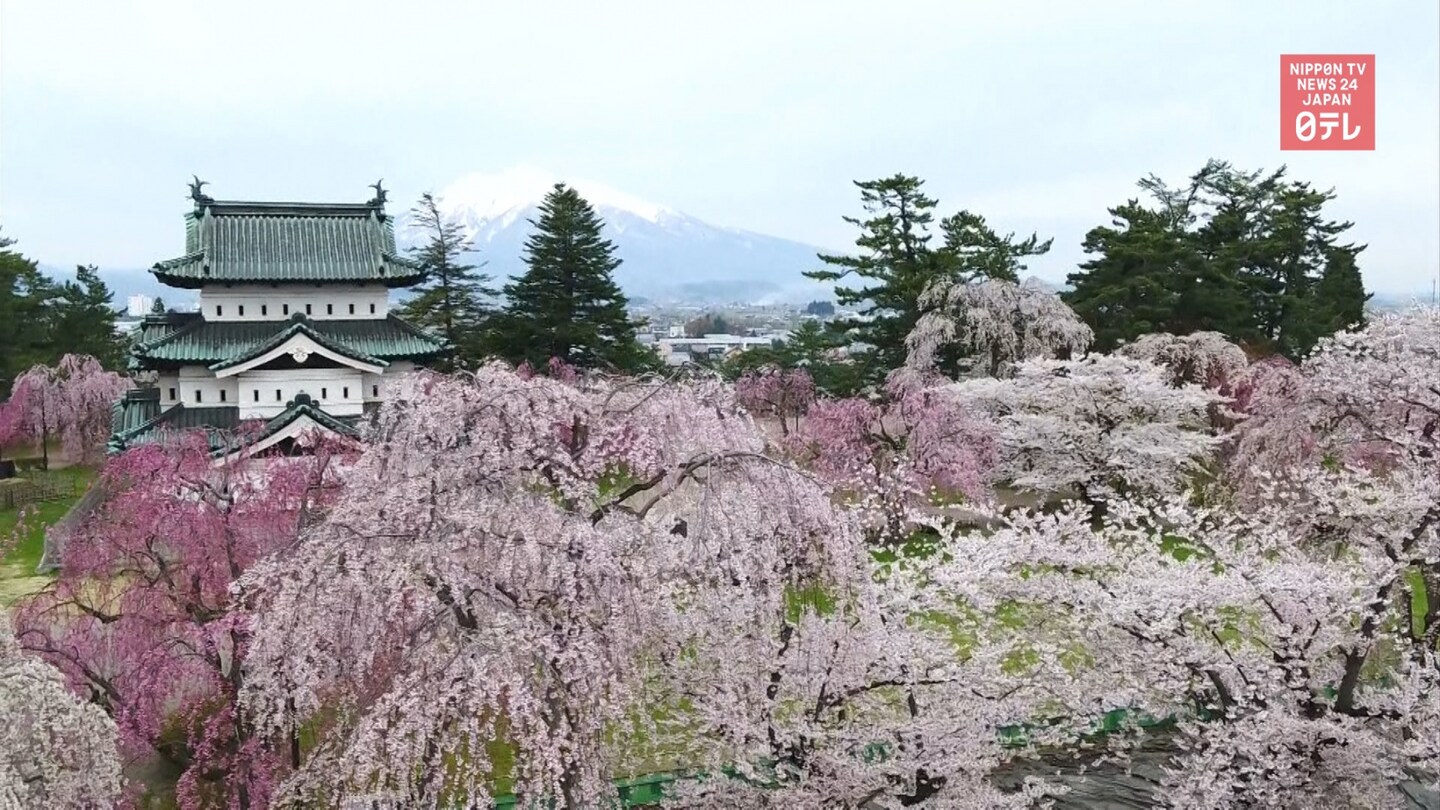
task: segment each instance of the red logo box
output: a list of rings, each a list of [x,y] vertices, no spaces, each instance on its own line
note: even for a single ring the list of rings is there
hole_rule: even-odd
[[[1363,55],[1282,55],[1280,59],[1280,105],[1281,149],[1285,151],[1375,150],[1375,54]]]

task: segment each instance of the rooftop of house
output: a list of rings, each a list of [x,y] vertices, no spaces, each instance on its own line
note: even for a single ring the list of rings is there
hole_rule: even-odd
[[[156,263],[151,270],[160,281],[170,286],[193,289],[215,284],[258,283],[376,283],[391,287],[409,287],[423,279],[420,265],[397,254],[393,219],[383,210],[387,193],[379,182],[373,185],[375,196],[365,203],[325,203],[241,201],[218,201],[203,193],[204,182],[197,179],[190,185],[194,209],[186,215],[185,255]]]
[[[146,368],[191,364],[207,365],[216,370],[259,356],[282,345],[295,335],[303,335],[321,346],[355,360],[383,366],[395,360],[425,360],[446,353],[450,347],[443,339],[392,315],[382,319],[350,320],[312,320],[299,313],[284,321],[207,321],[199,313],[168,313],[147,317],[142,323],[132,355],[135,367]]]

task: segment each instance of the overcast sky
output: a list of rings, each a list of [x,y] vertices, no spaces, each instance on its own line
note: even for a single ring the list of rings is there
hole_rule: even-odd
[[[1055,250],[1032,268],[1056,281],[1083,259],[1079,241],[1151,171],[1177,184],[1213,156],[1253,170],[1288,163],[1294,176],[1338,189],[1333,215],[1353,221],[1369,286],[1386,292],[1428,292],[1440,260],[1440,4],[1433,0],[1172,1],[846,2],[418,2],[159,2],[0,0],[0,225],[25,253],[47,264],[143,267],[180,253],[187,180],[197,172],[219,199],[366,200],[372,181],[384,177],[394,206],[466,173],[527,164],[600,182],[711,221],[834,248],[849,245],[855,235],[840,217],[860,213],[852,181],[903,172],[922,176],[944,212],[970,207],[1004,229],[1055,236]],[[1378,86],[1377,149],[1372,153],[1281,153],[1278,146],[1278,74],[1280,53],[1376,53]]]

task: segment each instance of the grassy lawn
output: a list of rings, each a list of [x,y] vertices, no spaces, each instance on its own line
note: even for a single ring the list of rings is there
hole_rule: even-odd
[[[28,505],[25,530],[14,546],[10,548],[10,540],[20,518],[19,509],[0,509],[0,543],[9,550],[0,561],[0,606],[7,605],[41,587],[50,577],[36,575],[35,571],[43,554],[45,529],[63,517],[73,504],[95,478],[95,470],[84,467],[70,467],[41,473],[27,474],[27,478],[58,484],[63,489],[73,489],[74,493],[60,499]],[[0,486],[14,486],[7,482],[0,482]]]

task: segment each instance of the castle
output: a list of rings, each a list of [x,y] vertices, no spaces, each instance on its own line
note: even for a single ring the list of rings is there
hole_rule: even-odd
[[[151,272],[168,287],[199,290],[199,312],[149,315],[140,326],[131,361],[133,371],[154,373],[157,384],[131,391],[114,407],[111,453],[158,438],[168,430],[207,430],[215,455],[237,452],[234,436],[243,435],[246,454],[281,449],[309,430],[353,436],[363,415],[379,407],[395,377],[450,351],[444,341],[390,313],[390,290],[416,285],[423,277],[422,267],[396,253],[393,218],[384,211],[386,191],[376,182],[374,198],[360,204],[218,201],[203,193],[203,181],[191,183],[193,210],[186,215],[185,254],[153,265]]]

